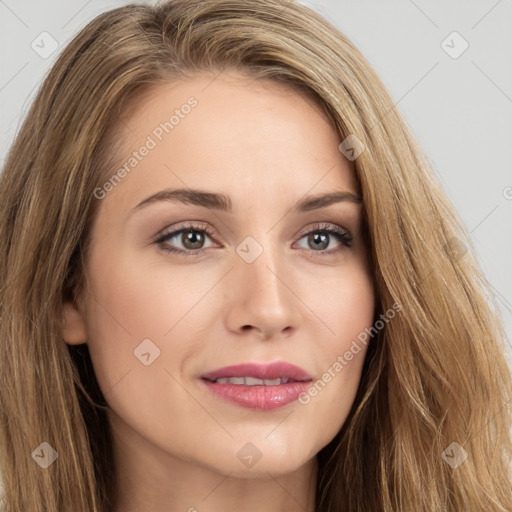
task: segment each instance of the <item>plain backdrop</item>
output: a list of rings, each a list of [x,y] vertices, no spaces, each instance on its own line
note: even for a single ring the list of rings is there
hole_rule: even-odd
[[[349,37],[371,63],[391,93],[399,109],[427,154],[441,184],[461,216],[475,244],[480,264],[498,299],[501,314],[508,333],[507,350],[512,354],[512,283],[510,268],[512,256],[512,0],[322,0],[314,1],[300,0],[324,16]],[[2,164],[29,105],[43,78],[63,47],[87,22],[104,11],[130,3],[126,1],[84,0],[0,0],[0,105],[1,109],[0,154]]]

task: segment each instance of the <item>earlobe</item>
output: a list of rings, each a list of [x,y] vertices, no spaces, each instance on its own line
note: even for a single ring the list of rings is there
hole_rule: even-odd
[[[87,339],[85,320],[83,315],[74,302],[70,301],[66,301],[63,304],[62,335],[65,342],[71,345],[77,345],[86,343]]]

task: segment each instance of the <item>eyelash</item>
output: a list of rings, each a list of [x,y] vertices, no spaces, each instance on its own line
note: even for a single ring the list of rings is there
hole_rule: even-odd
[[[187,224],[178,229],[164,234],[158,237],[154,243],[160,247],[164,252],[179,254],[187,257],[192,256],[192,257],[201,255],[207,249],[188,250],[184,250],[171,247],[165,244],[166,240],[171,239],[185,231],[191,231],[204,232],[212,239],[214,235],[207,225],[191,224]],[[318,232],[325,234],[333,235],[342,245],[349,248],[352,247],[353,237],[346,231],[334,225],[326,223],[318,223],[309,231],[303,234],[299,239],[300,240],[309,234]],[[318,253],[320,257],[325,257],[339,252],[342,248],[329,251],[321,250],[317,251],[311,250],[311,252]]]

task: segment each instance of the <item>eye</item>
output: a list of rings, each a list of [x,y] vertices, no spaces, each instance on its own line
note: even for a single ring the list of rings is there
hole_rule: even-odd
[[[165,233],[154,242],[163,250],[170,253],[176,253],[186,256],[196,256],[201,255],[204,251],[205,236],[211,238],[213,234],[206,224],[188,224],[175,230]],[[349,233],[338,226],[326,223],[321,223],[313,226],[313,228],[300,237],[299,241],[305,238],[310,250],[320,256],[328,256],[340,252],[345,247],[352,247],[353,238]],[[340,247],[326,251],[325,249],[331,245],[332,239],[340,242],[342,247]],[[177,243],[181,243],[182,247],[175,247],[172,242],[175,238]]]
[[[320,256],[327,256],[332,255],[341,251],[344,247],[339,247],[328,251],[323,250],[330,246],[333,239],[341,243],[345,247],[352,247],[353,238],[349,233],[338,226],[326,223],[322,223],[316,225],[305,234],[300,239],[306,238],[307,248],[312,248],[312,251],[316,253]]]
[[[187,256],[193,256],[201,254],[204,250],[203,246],[205,239],[205,234],[209,237],[213,236],[213,234],[206,225],[198,225],[188,224],[168,233],[165,233],[154,242],[160,246],[162,250],[172,253],[178,253]],[[174,239],[175,239],[183,245],[183,248],[176,248],[168,243]]]

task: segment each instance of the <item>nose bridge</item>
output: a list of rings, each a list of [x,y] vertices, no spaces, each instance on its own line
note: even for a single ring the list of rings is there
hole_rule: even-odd
[[[270,256],[270,251],[264,250],[262,254],[252,263],[239,263],[242,267],[243,282],[247,282],[248,288],[252,291],[251,295],[260,294],[265,295],[267,300],[271,298],[282,298],[282,284],[279,279],[276,270],[279,265],[276,265],[276,256]]]
[[[264,233],[263,230],[253,236],[251,235],[247,237],[241,242],[237,248],[237,253],[239,257],[237,265],[240,269],[240,273],[241,277],[251,290],[266,294],[277,298],[282,296],[282,287],[284,286],[281,280],[285,276],[280,276],[284,267],[284,248],[279,246],[279,244],[273,240],[274,236],[273,233]]]
[[[261,231],[253,236],[246,237],[236,249],[237,253],[235,267],[234,277],[237,281],[235,286],[236,292],[232,309],[238,313],[231,316],[236,319],[236,329],[250,325],[270,334],[296,325],[298,321],[298,300],[294,297],[291,279],[291,272],[287,271],[286,255],[283,247],[275,241],[273,234]]]

